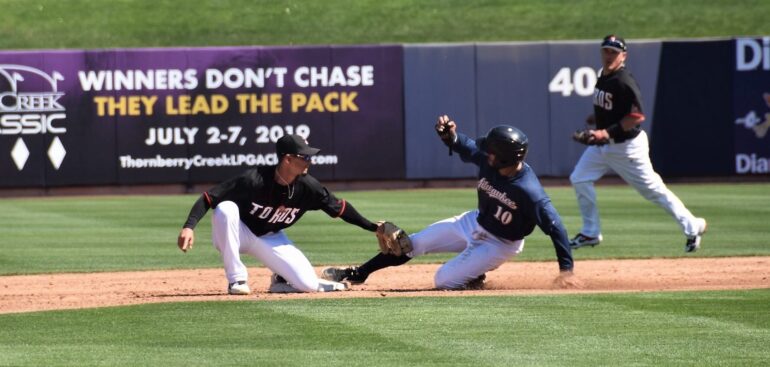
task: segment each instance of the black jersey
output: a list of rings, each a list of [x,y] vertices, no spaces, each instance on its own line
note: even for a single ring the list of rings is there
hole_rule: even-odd
[[[312,176],[308,175],[297,176],[293,184],[286,186],[278,184],[274,179],[276,166],[264,166],[248,170],[241,175],[221,183],[202,194],[208,207],[214,208],[223,201],[232,201],[239,207],[241,221],[256,235],[260,236],[270,232],[276,232],[288,227],[297,222],[307,210],[322,210],[330,216],[337,217],[344,211],[345,201],[336,198]],[[205,213],[192,213],[184,227],[193,228],[197,222]]]
[[[601,75],[598,79],[595,88],[593,100],[597,129],[606,129],[614,125],[619,124],[623,117],[631,113],[634,105],[639,113],[643,113],[641,93],[639,87],[632,74],[624,67],[608,75]],[[642,128],[638,125],[628,131],[622,131],[622,129],[617,129],[617,135],[613,136],[614,142],[621,142],[636,137]]]
[[[458,152],[462,160],[476,164],[479,168],[477,189],[479,214],[477,220],[482,227],[497,237],[509,240],[520,240],[532,233],[536,224],[547,235],[551,237],[557,256],[560,268],[564,270],[573,268],[573,261],[568,241],[567,232],[561,221],[560,217],[531,167],[525,163],[523,169],[513,177],[501,176],[497,170],[488,164],[486,154],[477,148],[475,141],[462,134],[457,134],[458,139],[452,146],[453,150]]]

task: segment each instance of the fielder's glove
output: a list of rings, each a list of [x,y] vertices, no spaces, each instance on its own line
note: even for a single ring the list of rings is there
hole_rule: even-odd
[[[375,233],[379,243],[380,251],[384,254],[391,254],[396,256],[400,256],[413,250],[412,244],[410,239],[406,232],[391,222],[381,221],[378,225],[377,229]]]
[[[578,130],[572,135],[572,139],[579,143],[586,145],[604,145],[609,143],[609,139],[597,139],[594,134],[594,130],[590,129],[584,129],[582,130]]]

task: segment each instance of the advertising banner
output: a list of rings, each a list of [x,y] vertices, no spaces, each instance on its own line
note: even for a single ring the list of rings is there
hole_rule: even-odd
[[[733,103],[734,109],[734,124],[735,168],[734,174],[745,175],[770,174],[770,135],[768,131],[770,127],[770,37],[756,38],[741,38],[735,40],[735,66]]]
[[[323,46],[319,47],[267,47],[9,52],[0,52],[0,187],[27,187],[96,184],[198,183],[222,181],[250,166],[277,164],[273,143],[286,133],[299,134],[323,150],[313,161],[312,174],[322,179],[391,179],[404,178],[402,46]]]

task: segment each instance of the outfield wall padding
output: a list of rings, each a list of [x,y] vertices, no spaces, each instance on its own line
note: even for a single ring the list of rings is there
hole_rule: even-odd
[[[567,177],[585,148],[569,139],[592,111],[593,88],[600,66],[599,49],[595,41],[338,46],[0,51],[0,187],[29,188],[88,185],[195,184],[216,182],[240,173],[245,167],[277,163],[273,144],[284,133],[302,134],[323,151],[314,161],[312,173],[322,180],[406,180],[473,178],[477,169],[452,155],[436,136],[434,125],[439,114],[447,114],[458,122],[461,132],[477,138],[497,124],[513,124],[530,137],[529,163],[540,176]],[[651,157],[656,170],[666,177],[768,175],[770,164],[770,37],[711,40],[629,41],[628,67],[639,82],[647,120],[641,125],[651,137]]]

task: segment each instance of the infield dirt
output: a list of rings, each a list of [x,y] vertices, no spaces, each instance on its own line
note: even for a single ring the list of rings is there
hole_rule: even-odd
[[[0,313],[8,313],[115,306],[167,302],[227,300],[251,300],[255,301],[291,299],[368,297],[459,296],[525,295],[536,294],[629,292],[713,290],[770,288],[770,257],[731,257],[628,260],[581,260],[576,263],[576,275],[582,285],[578,287],[563,288],[553,284],[558,271],[554,262],[509,262],[488,274],[485,289],[470,291],[441,291],[433,289],[433,276],[440,264],[408,265],[384,269],[372,275],[366,283],[342,292],[303,294],[267,294],[270,272],[265,268],[249,268],[252,294],[247,296],[227,296],[226,282],[222,268],[183,270],[101,273],[78,273],[4,276],[0,277]]]

